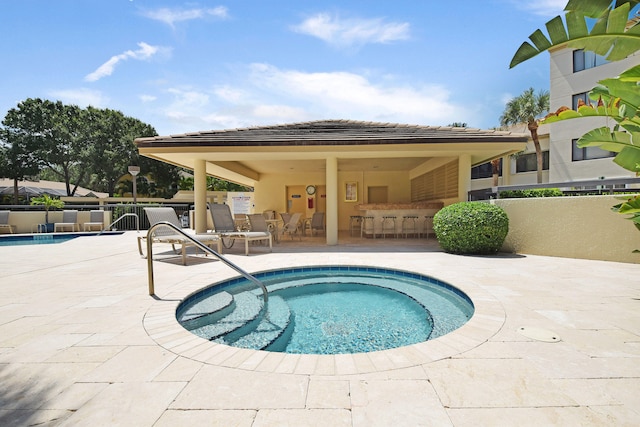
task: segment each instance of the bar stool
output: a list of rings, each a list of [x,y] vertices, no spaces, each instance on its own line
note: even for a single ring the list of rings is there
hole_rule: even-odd
[[[353,229],[358,230],[362,228],[361,224],[362,220],[362,216],[358,215],[351,215],[350,218],[349,226],[350,230],[350,235],[353,236],[353,232],[355,230]]]
[[[375,227],[374,217],[372,216],[363,216],[362,215],[360,225],[361,223],[361,238],[363,237],[368,225],[370,225],[373,238],[375,239],[376,238]]]
[[[420,232],[417,225],[418,216],[410,215],[403,216],[402,225],[402,231],[407,239],[409,233],[415,234],[419,239],[420,235]]]
[[[424,228],[424,232],[426,235],[427,239],[429,238],[429,234],[434,231],[433,228],[433,218],[435,217],[427,215],[426,217],[425,215]]]
[[[385,231],[392,231],[395,237],[397,238],[396,223],[396,216],[384,216],[383,215],[381,225],[382,223],[382,230],[381,230],[383,238],[386,238],[386,234]]]

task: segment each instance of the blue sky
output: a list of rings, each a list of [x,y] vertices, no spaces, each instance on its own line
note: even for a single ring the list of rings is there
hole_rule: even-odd
[[[21,100],[38,97],[80,105],[115,109],[152,125],[160,135],[323,119],[351,119],[441,126],[462,121],[473,127],[486,128],[497,126],[506,102],[528,88],[549,89],[549,59],[546,53],[509,71],[508,64],[519,45],[565,7],[567,0],[462,0],[458,2],[402,0],[376,2],[360,0],[323,1],[239,0],[230,1],[86,0],[3,0],[0,16],[2,63],[1,72],[0,113],[2,117]]]

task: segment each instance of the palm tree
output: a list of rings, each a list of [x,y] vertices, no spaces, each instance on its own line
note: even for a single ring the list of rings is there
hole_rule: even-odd
[[[535,147],[537,160],[537,183],[542,183],[543,158],[538,136],[537,130],[539,126],[539,119],[549,111],[549,92],[542,90],[536,95],[533,88],[529,88],[517,97],[510,100],[507,104],[500,120],[502,126],[508,126],[522,123],[526,123],[529,130]]]

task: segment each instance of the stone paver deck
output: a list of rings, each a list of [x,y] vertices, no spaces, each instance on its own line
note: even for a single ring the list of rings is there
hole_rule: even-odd
[[[229,251],[230,260],[251,272],[300,265],[372,265],[413,271],[430,275],[463,289],[475,301],[476,313],[470,322],[455,332],[429,342],[382,352],[334,356],[294,355],[238,349],[208,342],[187,332],[176,323],[173,313],[179,300],[200,287],[235,275],[234,271],[209,257],[189,257],[187,266],[181,266],[179,257],[168,259],[166,244],[155,248],[162,259],[154,262],[157,299],[148,296],[146,261],[137,254],[135,231],[118,236],[84,237],[56,245],[0,247],[0,425],[188,426],[401,426],[556,425],[635,426],[640,424],[640,265],[522,255],[487,257],[454,256],[440,252],[433,240],[404,239],[364,240],[341,237],[339,246],[325,247],[322,238],[284,239],[271,252],[256,245],[247,257],[240,246]],[[521,327],[537,339],[521,334]],[[560,340],[545,342],[549,334]]]

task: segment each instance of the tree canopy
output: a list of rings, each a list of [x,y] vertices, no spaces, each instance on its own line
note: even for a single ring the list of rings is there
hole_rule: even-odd
[[[128,165],[140,165],[142,174],[150,178],[155,184],[153,197],[171,197],[175,192],[178,179],[178,168],[150,159],[140,157],[133,142],[135,138],[158,135],[153,127],[134,118],[126,116],[120,111],[90,107],[83,109],[74,105],[66,105],[61,102],[28,98],[6,113],[3,123],[0,157],[0,175],[14,179],[14,182],[43,172],[65,183],[69,197],[74,194],[78,186],[85,186],[114,195],[115,186],[119,179],[127,173]]]

